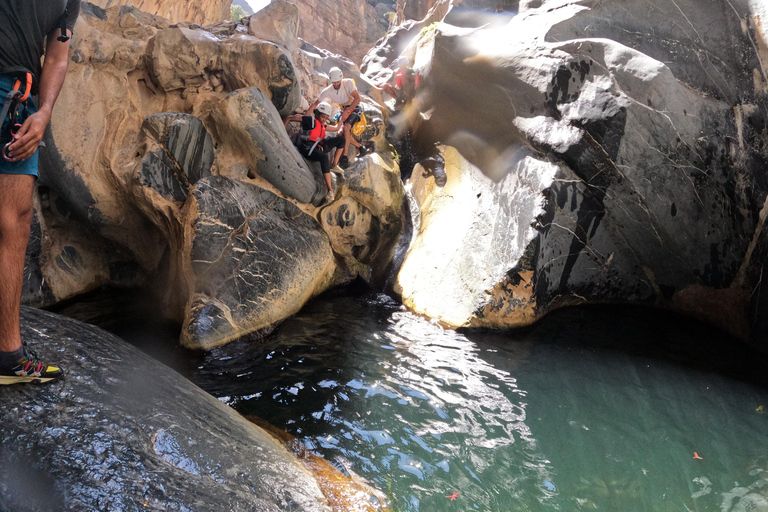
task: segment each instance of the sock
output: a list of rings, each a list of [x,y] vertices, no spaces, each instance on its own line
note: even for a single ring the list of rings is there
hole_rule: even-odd
[[[14,368],[18,365],[18,361],[25,356],[24,348],[23,346],[16,350],[8,352],[4,351],[0,351],[0,369],[5,370]]]

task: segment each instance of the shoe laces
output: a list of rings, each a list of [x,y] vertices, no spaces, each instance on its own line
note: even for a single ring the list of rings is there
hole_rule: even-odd
[[[47,366],[47,365],[42,359],[34,350],[30,348],[23,344],[25,355],[22,361],[25,362],[20,366],[23,366],[23,371],[28,372],[30,368],[34,365],[36,365],[35,372],[39,372]]]

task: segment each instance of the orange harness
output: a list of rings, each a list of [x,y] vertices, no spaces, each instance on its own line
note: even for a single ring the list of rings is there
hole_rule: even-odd
[[[25,73],[26,84],[23,94],[20,89],[22,83],[21,79],[16,81],[11,91],[6,95],[2,110],[0,113],[0,125],[4,124],[6,117],[8,118],[8,128],[0,134],[0,140],[9,140],[2,147],[2,157],[7,161],[12,161],[7,153],[11,144],[14,142],[14,136],[21,127],[23,122],[28,115],[28,110],[25,104],[21,116],[19,116],[19,107],[29,98],[33,81],[31,73]]]

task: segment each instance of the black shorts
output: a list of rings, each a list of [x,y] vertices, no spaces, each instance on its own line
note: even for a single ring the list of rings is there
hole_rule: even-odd
[[[353,127],[356,123],[360,121],[362,112],[361,107],[358,105],[356,108],[345,121],[344,124],[348,124]]]

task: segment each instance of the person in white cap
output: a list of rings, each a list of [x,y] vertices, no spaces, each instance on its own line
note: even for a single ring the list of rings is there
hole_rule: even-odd
[[[338,67],[334,67],[328,72],[331,84],[320,93],[317,100],[307,109],[306,114],[311,113],[321,101],[326,101],[341,107],[342,111],[339,122],[343,125],[343,134],[345,138],[345,145],[342,152],[335,155],[332,167],[339,165],[343,168],[348,167],[348,154],[349,146],[352,145],[358,148],[358,157],[366,154],[366,148],[354,139],[352,132],[352,128],[361,118],[360,96],[353,79],[343,78],[343,73]]]
[[[409,59],[405,56],[400,56],[397,61],[398,68],[392,72],[389,80],[381,86],[381,90],[397,100],[398,103],[404,103],[413,97],[415,92],[415,73],[413,68],[409,67]]]

